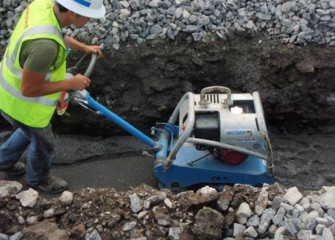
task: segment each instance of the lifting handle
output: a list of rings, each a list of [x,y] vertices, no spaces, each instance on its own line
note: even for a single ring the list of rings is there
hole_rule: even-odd
[[[91,58],[89,63],[84,74],[84,76],[89,77],[91,74],[93,70],[97,60],[97,54],[91,54]],[[86,96],[88,95],[88,92],[85,88],[84,90],[80,90],[74,91],[73,95],[73,99],[76,101],[77,101],[75,98],[83,100],[86,100]],[[83,64],[83,61],[90,55],[88,54],[84,54],[74,67],[68,69],[73,71],[72,75],[77,74],[78,69],[79,65]],[[100,48],[103,49],[105,45],[101,44],[100,44]]]
[[[233,104],[232,100],[231,99],[231,91],[229,88],[220,86],[210,86],[212,87],[207,87],[202,89],[200,95],[200,99],[199,104],[202,105],[207,105],[208,103],[208,102],[205,98],[205,94],[216,92],[226,93],[227,94],[227,98],[224,103],[225,105],[229,106]]]

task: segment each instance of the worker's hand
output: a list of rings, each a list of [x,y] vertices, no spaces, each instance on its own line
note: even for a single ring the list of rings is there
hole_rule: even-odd
[[[97,45],[86,45],[85,53],[86,52],[88,54],[96,54],[98,58],[102,57],[103,55],[101,48]]]
[[[81,74],[78,74],[69,79],[69,80],[71,83],[71,89],[74,90],[83,90],[87,88],[90,84],[91,80],[85,76]]]
[[[64,40],[66,44],[69,48],[78,50],[82,52],[84,52],[88,54],[96,54],[98,58],[102,57],[103,55],[100,46],[96,45],[88,45],[84,43],[80,42],[72,37],[65,35],[64,38]]]

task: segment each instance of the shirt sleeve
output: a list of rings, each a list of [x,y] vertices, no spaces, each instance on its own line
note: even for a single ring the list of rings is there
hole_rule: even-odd
[[[39,39],[35,40],[28,41],[23,43],[22,48],[20,55],[20,63],[23,67],[28,69],[33,72],[45,74],[49,72],[50,67],[54,66],[57,60],[58,54],[58,45],[55,41],[48,39]]]

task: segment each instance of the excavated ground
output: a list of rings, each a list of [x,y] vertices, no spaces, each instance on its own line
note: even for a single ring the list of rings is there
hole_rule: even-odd
[[[229,87],[233,93],[258,91],[262,100],[266,119],[269,125],[280,132],[297,134],[302,133],[325,133],[334,131],[335,99],[335,51],[333,47],[313,44],[302,46],[283,44],[265,34],[237,35],[229,36],[224,40],[214,36],[203,42],[187,42],[182,35],[172,42],[166,41],[150,41],[138,46],[132,42],[128,42],[121,46],[120,50],[106,49],[104,58],[98,61],[92,75],[92,84],[88,90],[97,100],[140,129],[147,132],[156,121],[167,121],[170,115],[182,96],[187,92],[200,93],[201,88],[216,85]],[[69,110],[71,117],[67,118],[54,118],[54,126],[59,133],[83,133],[91,135],[108,136],[125,132],[104,119],[77,107],[72,106]],[[69,64],[73,65],[78,59],[78,55],[73,55]],[[81,72],[87,67],[86,62],[82,67]]]

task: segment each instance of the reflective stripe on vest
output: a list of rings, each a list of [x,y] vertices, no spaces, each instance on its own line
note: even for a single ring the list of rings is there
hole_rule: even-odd
[[[43,33],[56,35],[60,38],[62,38],[62,34],[60,32],[55,26],[36,26],[29,29],[22,34],[18,40],[13,51],[12,56],[11,55],[10,57],[8,52],[6,58],[7,59],[6,64],[7,66],[11,71],[17,78],[22,79],[22,71],[21,71],[14,67],[15,57],[16,56],[17,56],[18,49],[21,43],[23,38],[37,34]],[[48,73],[45,79],[45,80],[49,81],[51,75],[52,74]],[[9,42],[8,45],[10,44]]]
[[[56,106],[57,104],[57,100],[53,100],[43,97],[27,97],[23,96],[21,92],[14,88],[10,85],[8,84],[3,75],[3,64],[1,61],[0,70],[0,83],[3,88],[13,96],[14,96],[19,99],[25,101],[29,101],[29,102],[41,104],[47,106]]]
[[[22,78],[22,71],[21,71],[14,67],[14,66],[7,53],[6,55],[6,64],[7,66],[16,77],[21,80]],[[45,80],[50,81],[51,73],[47,73],[46,78],[45,76]]]
[[[17,42],[12,54],[11,59],[12,64],[14,67],[15,58],[17,55],[18,49],[21,43],[23,38],[37,34],[43,33],[44,34],[48,34],[55,35],[61,39],[63,38],[63,37],[61,33],[57,28],[56,26],[35,26],[25,31],[20,37]]]

